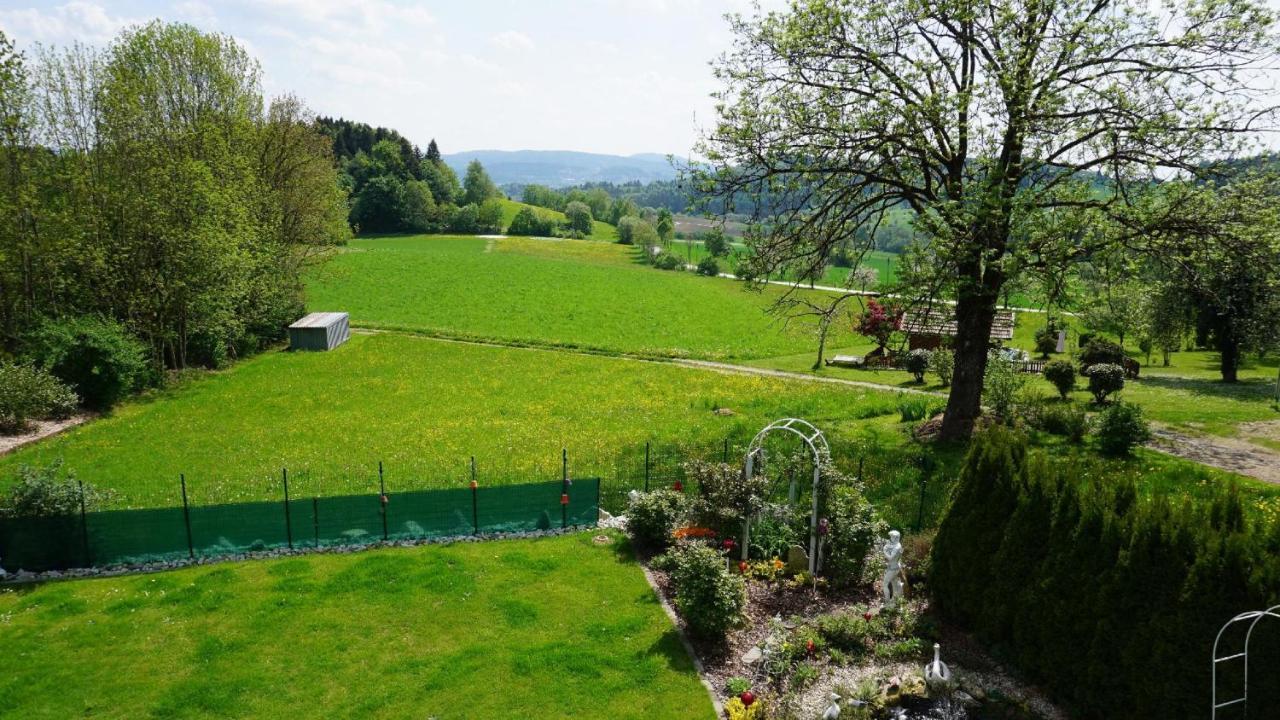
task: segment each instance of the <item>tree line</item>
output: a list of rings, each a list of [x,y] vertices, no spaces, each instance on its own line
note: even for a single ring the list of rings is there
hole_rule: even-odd
[[[317,118],[317,128],[330,138],[341,184],[351,197],[349,222],[359,233],[420,232],[501,233],[502,209],[498,200],[502,195],[478,160],[471,162],[461,183],[452,169],[443,160],[435,138],[430,141],[425,153],[396,131],[343,119]]]
[[[150,371],[127,374],[128,384],[154,379],[160,369],[219,365],[282,337],[286,325],[303,313],[302,272],[350,236],[346,202],[328,138],[316,129],[310,111],[294,96],[263,100],[259,65],[231,37],[158,21],[122,31],[107,47],[38,48],[28,57],[0,32],[0,358],[16,356],[58,369],[80,364],[81,381],[141,361]]]

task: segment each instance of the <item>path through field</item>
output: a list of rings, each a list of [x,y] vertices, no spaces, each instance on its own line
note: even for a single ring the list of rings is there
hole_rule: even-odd
[[[1280,454],[1241,439],[1206,435],[1202,436],[1185,434],[1159,424],[1152,424],[1153,441],[1147,447],[1172,455],[1231,472],[1251,477],[1271,483],[1280,484]]]

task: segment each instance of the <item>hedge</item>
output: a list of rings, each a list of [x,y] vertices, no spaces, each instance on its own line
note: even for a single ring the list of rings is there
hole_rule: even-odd
[[[1235,486],[1223,489],[1213,501],[1197,503],[1140,497],[1131,483],[1106,483],[1092,478],[1108,476],[1085,463],[1052,463],[1043,455],[1029,455],[1024,437],[997,427],[977,438],[966,460],[956,493],[934,543],[930,581],[936,609],[946,618],[974,632],[992,650],[1082,718],[1205,718],[1211,709],[1211,649],[1220,626],[1236,614],[1280,604],[1280,526],[1247,519]],[[1255,632],[1250,659],[1249,717],[1267,717],[1280,703],[1280,620]],[[1239,694],[1239,663],[1220,664],[1219,701]]]

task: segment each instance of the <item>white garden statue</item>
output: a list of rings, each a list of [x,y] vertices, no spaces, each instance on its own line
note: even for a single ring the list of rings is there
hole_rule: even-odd
[[[883,598],[885,606],[892,606],[904,598],[905,585],[901,563],[901,558],[903,550],[899,531],[891,529],[887,543],[882,547],[882,552],[886,561],[886,569],[883,578]]]

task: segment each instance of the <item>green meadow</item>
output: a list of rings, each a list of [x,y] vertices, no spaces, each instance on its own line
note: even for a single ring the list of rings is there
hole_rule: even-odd
[[[291,486],[298,496],[372,492],[377,486],[377,464],[382,461],[391,490],[464,485],[474,455],[482,483],[507,483],[559,478],[562,448],[567,450],[573,475],[610,477],[619,462],[632,462],[647,440],[662,444],[717,442],[726,436],[748,434],[780,416],[805,416],[837,435],[856,433],[865,418],[897,415],[895,393],[711,371],[675,365],[537,349],[483,346],[396,334],[354,335],[346,345],[327,353],[269,352],[120,406],[111,415],[0,458],[0,473],[7,477],[20,464],[44,465],[58,459],[80,479],[118,492],[118,506],[166,506],[179,503],[177,478],[184,473],[193,503],[270,499],[279,496],[281,468],[289,468]]]
[[[745,291],[741,283],[655,269],[638,261],[635,248],[589,241],[413,236],[357,240],[314,275],[308,287],[309,306],[314,309],[342,309],[351,313],[352,323],[363,327],[406,330],[442,336],[657,356],[714,359],[758,358],[801,352],[815,345],[813,327],[799,322],[788,327],[766,311],[784,289],[771,287],[761,292]],[[833,332],[833,343],[850,342],[855,338],[847,327]]]
[[[610,533],[608,544],[596,544],[589,533],[550,538],[374,550],[368,552],[231,563],[154,574],[0,588],[0,619],[5,649],[0,655],[0,716],[27,720],[231,718],[539,718],[713,718],[714,710],[683,647],[621,536]]]

